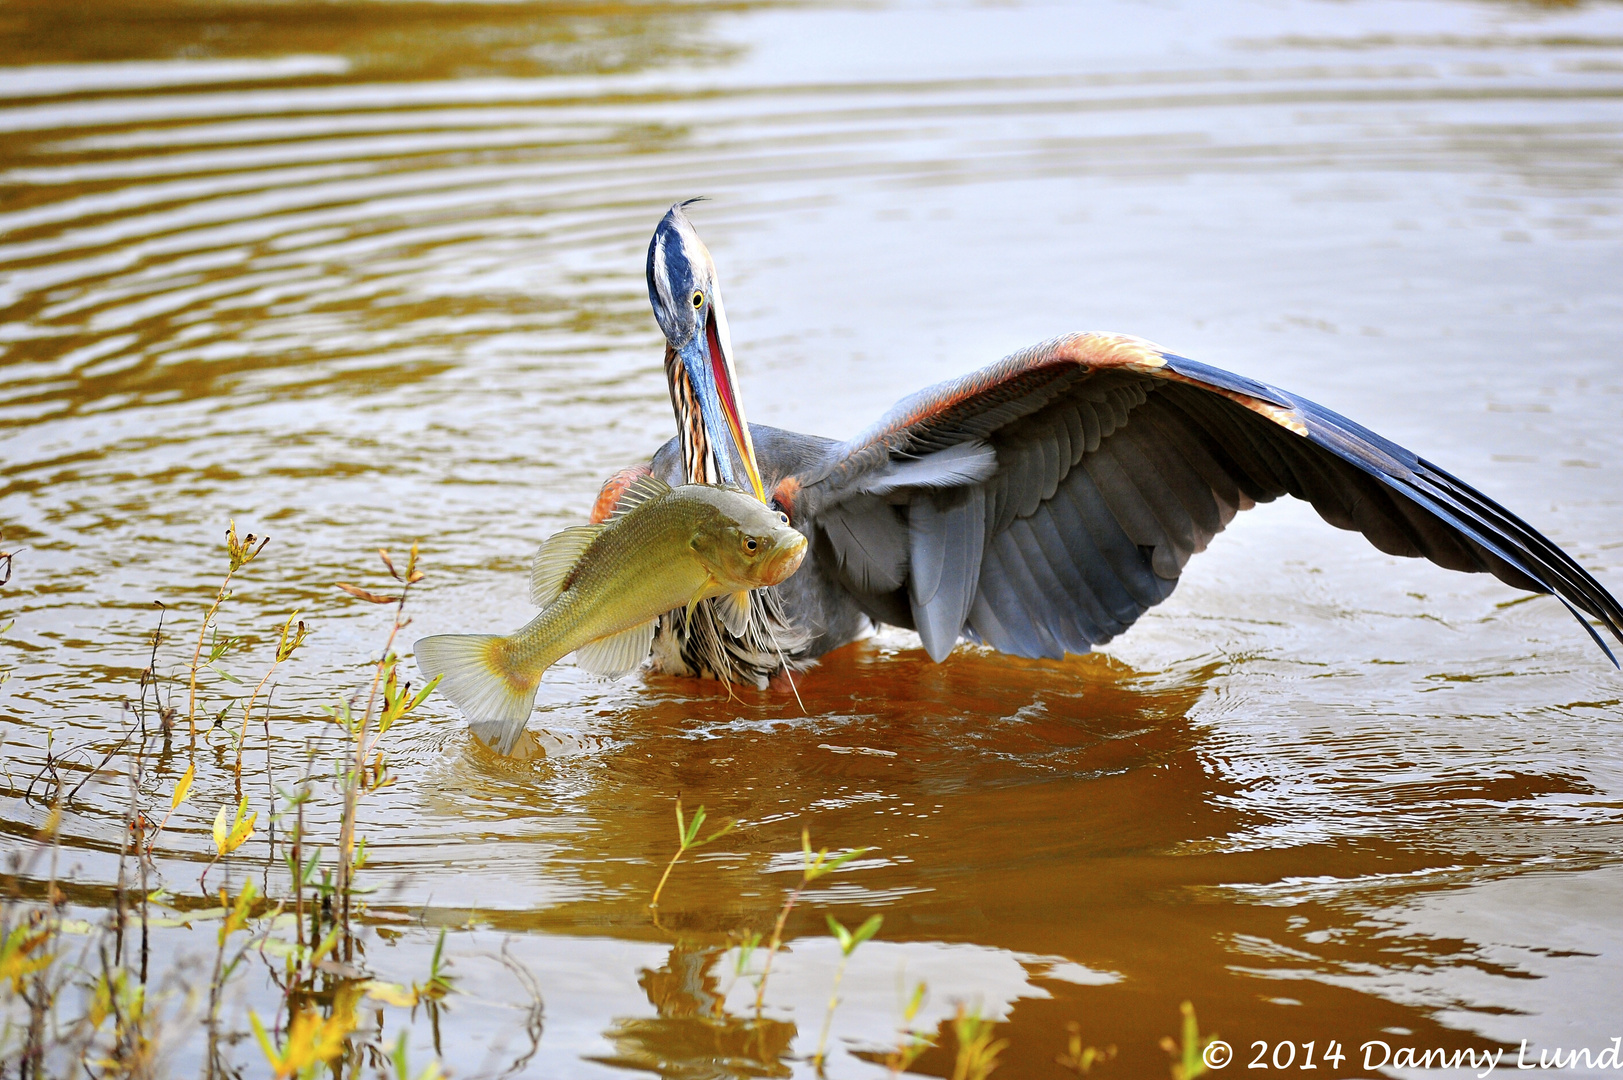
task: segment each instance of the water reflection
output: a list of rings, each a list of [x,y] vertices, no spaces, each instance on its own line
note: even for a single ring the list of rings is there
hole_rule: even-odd
[[[264,66],[232,62],[238,58],[273,58],[289,77],[350,76],[423,80],[604,74],[646,70],[677,62],[714,62],[726,59],[735,49],[716,41],[707,15],[740,9],[738,4],[670,3],[644,7],[580,0],[561,3],[382,3],[362,8],[315,3],[217,4],[182,13],[127,0],[92,0],[70,10],[44,0],[26,0],[9,6],[0,42],[7,65],[80,64],[101,74],[55,72],[36,94],[193,83],[246,83],[265,76]],[[175,61],[169,69],[131,72],[128,61]],[[345,59],[341,64],[313,60],[336,53]]]
[[[710,1080],[725,1077],[790,1077],[793,1071],[783,1060],[798,1034],[795,1024],[768,1017],[757,1019],[728,1012],[715,967],[725,958],[723,948],[679,943],[673,946],[663,968],[641,970],[638,981],[658,1016],[621,1018],[603,1034],[614,1047],[614,1054],[593,1058],[609,1065],[652,1072],[676,1080]]]

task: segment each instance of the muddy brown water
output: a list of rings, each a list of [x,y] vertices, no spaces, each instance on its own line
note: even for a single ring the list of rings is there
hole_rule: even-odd
[[[583,517],[605,475],[647,454],[674,430],[641,273],[648,232],[672,199],[709,195],[693,216],[720,264],[750,418],[836,437],[854,433],[903,393],[1067,330],[1119,329],[1321,400],[1462,475],[1526,516],[1617,592],[1623,565],[1623,6],[1454,2],[753,5],[21,2],[0,13],[0,549],[22,548],[0,599],[5,846],[18,851],[47,810],[25,792],[50,743],[76,781],[121,737],[159,600],[170,608],[162,666],[175,673],[222,572],[225,522],[273,536],[220,617],[247,645],[224,663],[243,679],[263,673],[274,625],[298,608],[315,635],[278,677],[270,734],[248,742],[249,795],[295,782],[305,744],[334,741],[320,708],[362,685],[386,618],[330,588],[335,578],[384,585],[372,549],[422,538],[428,570],[411,633],[505,627],[525,620],[523,567],[540,538]],[[419,1054],[436,1044],[460,1076],[807,1075],[838,953],[823,918],[886,917],[845,977],[829,1076],[877,1076],[912,980],[928,982],[927,1028],[964,1002],[1003,1022],[1005,1076],[1057,1076],[1068,1022],[1120,1055],[1095,1075],[1162,1076],[1183,999],[1249,1063],[1301,1065],[1335,1040],[1348,1058],[1313,1075],[1364,1073],[1362,1043],[1426,1049],[1606,1047],[1623,1032],[1623,680],[1557,602],[1381,554],[1296,505],[1247,513],[1191,565],[1175,596],[1098,656],[1032,663],[964,647],[937,667],[905,632],[887,631],[832,656],[800,683],[803,702],[660,677],[601,684],[565,665],[548,678],[520,761],[483,752],[441,701],[385,740],[398,782],[363,804],[371,895],[364,963],[386,979],[421,978],[439,925],[462,981],[436,1026],[411,1026]],[[819,846],[872,848],[797,908],[760,1028],[744,1024],[751,984],[734,976],[728,933],[765,929],[797,873],[802,826]],[[93,775],[65,815],[63,862],[78,901],[101,903],[114,876],[122,779]],[[233,794],[223,734],[198,750],[198,791],[165,836],[162,881],[194,902],[215,808]],[[673,844],[676,796],[741,827],[676,870],[657,927],[643,906]],[[144,797],[162,802],[188,759],[184,743],[150,756]],[[275,1005],[261,969],[230,1008]],[[230,872],[264,877],[263,829]],[[543,1013],[500,959],[501,949],[535,976]],[[205,677],[211,712],[247,688]],[[173,933],[165,950],[203,953],[212,936]],[[333,828],[331,797],[311,809],[315,829]],[[944,1050],[916,1068],[950,1072]]]

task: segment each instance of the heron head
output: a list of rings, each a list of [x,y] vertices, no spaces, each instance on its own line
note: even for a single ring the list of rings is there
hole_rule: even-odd
[[[697,403],[721,481],[751,488],[761,501],[766,501],[746,418],[737,394],[731,342],[713,259],[682,210],[690,202],[673,205],[656,228],[648,250],[647,283],[655,316],[673,354],[679,359]],[[735,456],[745,475],[738,477]]]

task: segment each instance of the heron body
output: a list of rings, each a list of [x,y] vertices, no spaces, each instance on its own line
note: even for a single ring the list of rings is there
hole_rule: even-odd
[[[937,662],[963,637],[1019,656],[1059,658],[1109,641],[1172,592],[1185,565],[1240,511],[1287,494],[1307,500],[1329,524],[1360,532],[1386,554],[1423,557],[1452,570],[1490,573],[1513,588],[1557,595],[1616,664],[1603,633],[1623,643],[1623,607],[1565,552],[1485,494],[1400,446],[1311,401],[1120,334],[1084,333],[1054,339],[905,398],[868,430],[843,442],[747,423],[739,400],[714,264],[678,204],[661,221],[649,249],[649,294],[667,341],[667,372],[679,433],[647,462],[605,483],[593,519],[606,517],[630,479],[649,472],[668,482],[732,482],[775,504],[808,539],[811,553],[788,581],[752,594],[750,626],[733,636],[705,606],[662,619],[654,647],[655,668],[762,686],[783,667],[799,668],[883,622],[916,630]]]

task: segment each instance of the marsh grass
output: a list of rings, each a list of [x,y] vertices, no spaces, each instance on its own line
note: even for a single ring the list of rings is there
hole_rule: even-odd
[[[354,586],[340,586],[360,599],[394,605],[382,656],[370,670],[362,712],[343,699],[329,711],[343,736],[335,793],[341,807],[337,840],[312,848],[305,830],[305,806],[322,795],[313,780],[316,756],[307,743],[304,776],[295,791],[279,793],[272,778],[269,715],[277,671],[303,645],[311,628],[294,613],[281,623],[268,664],[247,697],[228,700],[204,740],[235,705],[242,707],[241,729],[227,732],[236,750],[224,766],[237,797],[218,806],[211,829],[213,850],[199,878],[196,898],[175,898],[150,886],[167,826],[188,801],[208,756],[198,754],[198,716],[211,708],[198,678],[203,669],[241,686],[222,661],[243,642],[218,625],[235,577],[265,551],[269,538],[239,537],[234,521],[226,530],[226,572],[203,616],[184,677],[190,744],[186,768],[173,783],[158,815],[146,806],[154,737],[167,752],[175,715],[173,683],[159,674],[167,611],[162,604],[135,702],[123,701],[129,729],[98,761],[88,746],[57,753],[48,734],[44,765],[21,794],[48,807],[44,823],[32,838],[11,853],[0,893],[0,1075],[36,1080],[49,1076],[148,1078],[168,1075],[168,1061],[201,1033],[204,1080],[245,1075],[233,1056],[238,1045],[256,1046],[274,1077],[308,1077],[378,1063],[401,1080],[434,1080],[443,1073],[437,1060],[412,1073],[403,1037],[383,1047],[380,1026],[369,1034],[358,1032],[357,1004],[431,1007],[454,990],[441,934],[426,980],[405,985],[373,979],[353,965],[355,876],[365,866],[365,840],[356,827],[364,798],[393,782],[380,741],[393,725],[411,716],[434,688],[414,689],[401,679],[393,642],[409,621],[404,608],[410,588],[424,578],[415,544],[402,574],[383,550],[383,567],[401,588],[386,599]],[[59,878],[61,824],[81,789],[122,755],[129,796],[122,814],[117,879],[109,908],[98,922],[70,918]],[[179,963],[155,980],[150,965],[152,930],[217,920],[210,960],[201,971]],[[229,1023],[223,1005],[252,959],[280,959],[270,978],[281,991],[280,1007],[268,1020],[249,1010],[246,1025]],[[257,710],[268,749],[266,802],[258,807],[242,787],[242,756]],[[256,869],[269,881],[273,864],[287,867],[288,897],[267,898],[253,881]],[[240,883],[209,891],[209,873],[220,865]],[[248,858],[246,845],[260,831],[269,831],[265,857]],[[12,552],[0,552],[0,579],[9,580]],[[71,787],[70,767],[85,772]]]

